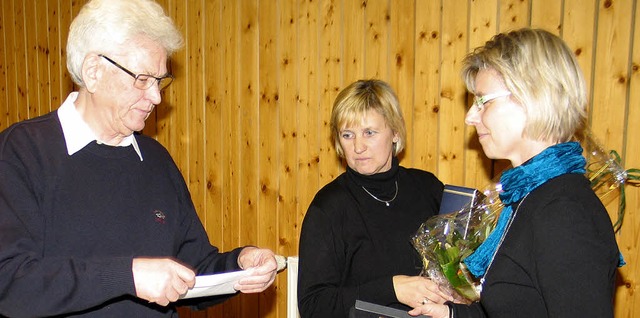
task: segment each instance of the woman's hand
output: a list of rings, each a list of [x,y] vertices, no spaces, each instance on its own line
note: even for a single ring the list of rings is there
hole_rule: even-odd
[[[453,296],[442,291],[434,281],[422,276],[413,276],[397,275],[393,277],[393,283],[396,296],[399,301],[404,304],[413,308],[418,307],[426,303],[430,303],[443,304],[447,301],[454,301]]]
[[[413,316],[424,315],[428,315],[433,318],[449,318],[450,316],[449,310],[450,310],[449,306],[441,304],[427,303],[408,312],[409,315]]]

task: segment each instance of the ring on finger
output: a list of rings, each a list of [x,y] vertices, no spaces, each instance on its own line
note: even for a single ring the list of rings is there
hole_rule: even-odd
[[[429,301],[429,299],[428,298],[424,298],[421,303],[423,305],[427,304]]]

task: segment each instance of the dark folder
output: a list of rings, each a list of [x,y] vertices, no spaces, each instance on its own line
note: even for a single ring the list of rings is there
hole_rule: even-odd
[[[367,302],[359,300],[356,300],[356,304],[351,313],[350,318],[414,318],[405,311],[394,308],[389,307]],[[423,316],[419,317],[421,317],[428,318],[432,316]]]
[[[480,202],[486,197],[479,191],[477,189],[460,186],[450,185],[445,185],[444,191],[442,196],[442,200],[439,212],[439,214],[446,214],[462,210]]]

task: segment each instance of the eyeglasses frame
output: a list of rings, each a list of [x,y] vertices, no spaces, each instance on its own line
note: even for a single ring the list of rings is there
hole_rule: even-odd
[[[97,55],[105,59],[129,75],[134,78],[133,86],[137,88],[142,90],[146,90],[152,87],[155,84],[152,82],[145,87],[144,86],[140,87],[135,84],[139,82],[144,83],[138,80],[142,76],[144,76],[155,79],[155,83],[158,85],[160,92],[167,87],[173,82],[174,78],[173,74],[167,74],[161,77],[157,77],[149,74],[136,74],[116,62],[108,57],[102,54]],[[168,83],[164,86],[160,86],[164,79],[169,79]]]
[[[478,113],[484,110],[484,105],[489,102],[493,100],[498,98],[510,96],[512,93],[508,91],[501,91],[503,92],[499,92],[488,94],[481,96],[475,96],[473,104],[477,109]]]

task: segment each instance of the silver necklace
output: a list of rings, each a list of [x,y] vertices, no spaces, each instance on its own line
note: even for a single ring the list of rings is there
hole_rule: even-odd
[[[490,267],[491,267],[496,255],[498,250],[501,246],[518,212],[521,205],[525,200],[529,194],[528,192],[519,203],[510,219],[509,220],[505,230],[502,234],[497,246],[494,252],[493,253],[490,261],[485,272],[485,274],[480,280],[480,284],[478,287],[478,293],[480,293],[484,284],[486,275],[488,274]]]
[[[378,201],[386,204],[387,207],[391,205],[389,204],[396,199],[398,192],[398,188],[397,179],[395,182],[395,188],[396,188],[394,196],[389,200],[382,200],[377,197],[370,192],[363,186],[361,186],[363,190],[373,198]]]

